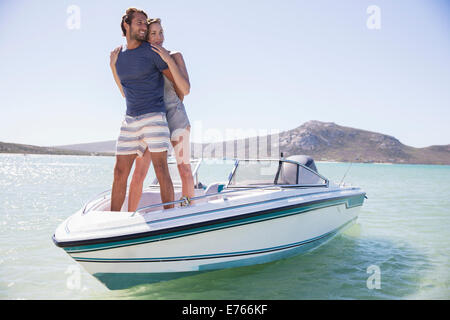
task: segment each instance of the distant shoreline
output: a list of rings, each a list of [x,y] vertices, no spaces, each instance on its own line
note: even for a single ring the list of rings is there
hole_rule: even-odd
[[[105,156],[112,157],[116,155],[112,153],[90,153],[92,154],[86,153],[69,152],[65,153],[56,153],[58,152],[53,153],[49,152],[50,153],[40,152],[8,152],[0,151],[0,154],[7,154],[24,155],[24,156],[31,155],[47,155],[68,156],[90,156],[88,157]]]
[[[347,162],[339,161],[335,161],[315,160],[315,163],[331,163],[348,164],[352,163],[357,164],[379,165],[413,165],[418,166],[416,165],[423,166],[423,165],[430,166],[450,166],[449,164],[441,164],[421,163],[400,163],[380,162],[363,162],[351,161]]]
[[[313,160],[317,163],[327,163],[346,164],[350,164],[352,163],[357,164],[380,165],[411,165],[420,166],[424,165],[429,166],[445,166],[450,167],[450,165],[446,164],[441,164],[419,163],[400,163],[378,162],[366,162],[350,161],[352,162],[325,160]],[[74,156],[97,157],[114,157],[115,155],[111,153],[105,154],[75,154],[77,153],[72,154],[46,153],[27,153],[5,152],[0,152],[0,155],[4,154],[5,155],[20,155],[27,156],[31,155],[46,156]],[[214,158],[204,158],[207,159],[216,159]]]
[[[331,122],[323,122],[311,120],[296,128],[275,135],[271,135],[212,143],[200,144],[191,142],[191,158],[200,158],[204,156],[215,158],[232,157],[251,158],[253,154],[276,154],[275,159],[282,153],[286,156],[297,155],[307,155],[313,158],[316,162],[355,163],[404,164],[435,165],[450,165],[450,145],[434,145],[422,148],[415,148],[403,144],[397,139],[388,135],[364,130],[341,126]],[[30,145],[0,142],[0,153],[35,154],[106,156],[115,156],[116,140],[108,140],[81,144],[63,145],[43,147]]]
[[[43,147],[31,145],[20,144],[12,143],[0,142],[0,153],[15,154],[36,154],[59,155],[68,155],[91,156],[96,156],[101,155],[108,156],[112,156],[115,154],[108,152],[84,151],[50,147]]]
[[[103,154],[90,154],[82,153],[84,154],[78,153],[68,153],[64,154],[60,153],[34,153],[14,152],[4,152],[0,151],[0,155],[4,154],[7,155],[22,155],[24,156],[35,155],[50,156],[48,155],[63,156],[77,156],[96,157],[112,157],[115,155],[111,153],[106,154],[102,153]]]

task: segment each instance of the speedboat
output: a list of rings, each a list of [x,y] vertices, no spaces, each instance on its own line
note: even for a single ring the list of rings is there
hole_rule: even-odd
[[[139,284],[163,281],[214,270],[265,263],[310,251],[329,240],[338,233],[356,221],[366,193],[359,187],[339,185],[333,183],[319,173],[312,158],[302,155],[276,159],[236,159],[226,165],[212,165],[205,159],[191,161],[195,185],[195,196],[190,204],[185,199],[161,204],[160,189],[157,180],[145,188],[137,212],[127,212],[127,196],[120,212],[110,212],[110,190],[95,197],[58,226],[52,240],[90,273],[110,289],[123,289]],[[181,197],[181,181],[177,173],[176,162],[169,163],[176,199]],[[216,181],[207,181],[221,170],[228,173],[228,178]],[[164,210],[163,205],[174,204],[173,208]]]

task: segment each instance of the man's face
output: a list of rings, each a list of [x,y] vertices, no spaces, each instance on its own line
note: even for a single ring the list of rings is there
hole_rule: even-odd
[[[135,40],[142,41],[146,41],[148,32],[147,18],[141,13],[135,13],[130,25],[130,38]]]

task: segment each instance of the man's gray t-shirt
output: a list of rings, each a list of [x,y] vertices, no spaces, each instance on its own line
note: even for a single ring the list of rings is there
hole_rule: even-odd
[[[116,64],[117,73],[123,88],[126,99],[127,109],[126,114],[135,117],[144,114],[154,112],[166,112],[164,101],[164,80],[161,72],[168,68],[167,64],[163,61],[159,55],[151,49],[151,45],[147,42],[142,42],[140,46],[134,49],[126,49],[120,52]]]

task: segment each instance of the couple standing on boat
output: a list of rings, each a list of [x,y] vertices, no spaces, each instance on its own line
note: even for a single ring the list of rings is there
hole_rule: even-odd
[[[160,19],[149,19],[145,11],[129,7],[122,18],[121,27],[127,42],[126,48],[119,47],[111,52],[110,65],[116,82],[122,94],[126,99],[126,113],[117,142],[116,157],[111,198],[111,211],[121,211],[126,195],[128,177],[135,161],[135,168],[130,185],[128,200],[128,211],[136,211],[142,195],[143,183],[151,162],[160,185],[162,203],[174,201],[174,190],[167,163],[167,155],[171,143],[174,149],[178,168],[182,182],[182,195],[187,201],[194,196],[194,184],[190,164],[190,124],[182,100],[189,93],[190,85],[187,70],[181,53],[168,51],[163,46],[164,36]],[[170,208],[174,205],[165,205],[164,208]]]

